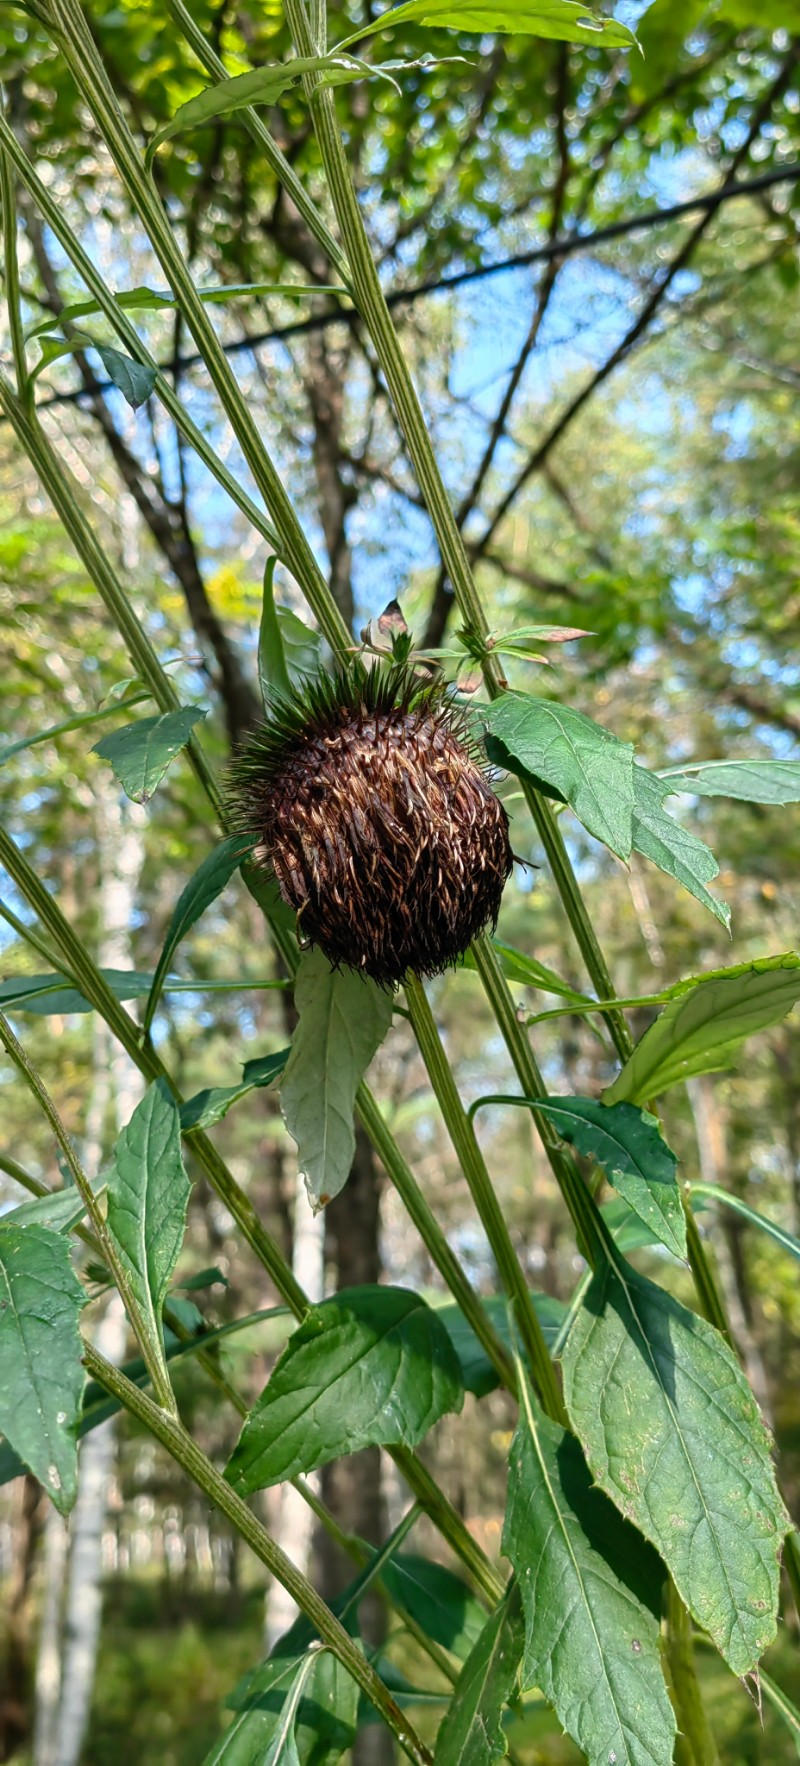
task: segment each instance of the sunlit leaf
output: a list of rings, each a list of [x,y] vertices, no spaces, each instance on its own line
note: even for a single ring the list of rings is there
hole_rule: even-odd
[[[661,1135],[656,1117],[627,1103],[606,1104],[589,1097],[550,1098],[533,1102],[530,1106],[553,1121],[561,1137],[581,1154],[601,1165],[618,1191],[651,1230],[656,1238],[678,1257],[686,1257],[686,1225],[676,1175],[676,1158]]]
[[[704,886],[718,874],[719,867],[711,851],[703,842],[663,809],[663,800],[669,793],[669,784],[638,765],[633,766],[634,787],[633,848],[679,882],[727,928],[730,921],[730,909],[710,893]]]
[[[202,707],[184,706],[175,711],[148,718],[126,725],[102,738],[92,751],[108,761],[127,796],[137,803],[146,803],[175,757],[187,744],[195,724],[207,715]]]
[[[150,1086],[118,1140],[108,1178],[108,1228],[118,1250],[153,1354],[164,1363],[162,1309],[182,1245],[190,1186],[182,1162],[179,1111],[163,1080]]]
[[[489,706],[480,708],[480,718],[488,732],[487,747],[491,760],[514,771],[521,771],[537,785],[544,785],[568,802],[587,830],[623,859],[629,857],[633,836],[633,748],[575,709],[529,695],[509,691]]]
[[[716,797],[726,797],[757,804],[785,805],[800,801],[800,762],[775,760],[729,761],[723,760],[697,763],[682,768],[662,772],[659,776],[669,792]]]

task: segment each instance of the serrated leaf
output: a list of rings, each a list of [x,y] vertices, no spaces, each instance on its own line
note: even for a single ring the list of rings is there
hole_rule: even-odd
[[[287,1130],[297,1145],[299,1167],[304,1177],[312,1206],[319,1209],[341,1191],[351,1170],[355,1149],[354,1110],[356,1091],[372,1059],[392,1024],[392,996],[352,970],[333,970],[320,949],[302,955],[296,977],[295,998],[299,1018],[281,1088],[281,1106]]]
[[[481,711],[481,716],[491,738],[486,747],[492,760],[551,788],[568,802],[587,830],[624,860],[630,856],[633,836],[633,747],[569,706],[510,691]]]
[[[182,1162],[179,1109],[162,1079],[150,1086],[117,1142],[108,1181],[107,1227],[116,1245],[153,1352],[165,1366],[162,1326],[162,1309],[182,1245],[190,1187]]]
[[[465,1390],[479,1397],[497,1388],[500,1382],[497,1371],[458,1305],[449,1301],[436,1306],[437,1315],[447,1331],[459,1360]],[[554,1342],[566,1311],[565,1305],[554,1297],[531,1290],[531,1299],[546,1340],[550,1345]],[[514,1346],[509,1323],[507,1299],[505,1295],[492,1295],[483,1300],[482,1304],[497,1332],[510,1349]]]
[[[202,707],[184,706],[175,711],[136,721],[102,738],[92,751],[108,761],[127,796],[137,803],[146,803],[176,755],[186,746],[195,724],[207,715]]]
[[[461,1660],[466,1660],[484,1628],[486,1613],[465,1582],[446,1567],[424,1557],[410,1553],[396,1553],[384,1567],[381,1578],[388,1591],[421,1627],[427,1636],[447,1649]]]
[[[503,1710],[516,1691],[519,1665],[524,1647],[524,1625],[518,1587],[514,1582],[485,1626],[462,1671],[451,1703],[438,1732],[435,1757],[436,1766],[490,1766],[507,1753],[506,1740],[502,1725]]]
[[[635,802],[633,820],[633,848],[679,882],[728,929],[730,921],[730,908],[711,894],[704,886],[718,874],[719,867],[714,856],[704,842],[672,818],[663,808],[663,800],[669,793],[668,783],[635,764],[633,772]]]
[[[658,1559],[593,1486],[577,1440],[543,1415],[532,1394],[524,1369],[520,1369],[522,1410],[511,1450],[508,1501],[502,1548],[514,1567],[525,1613],[527,1638],[520,1687],[538,1686],[591,1766],[606,1766],[611,1758],[622,1766],[672,1766],[675,1720],[660,1665],[658,1608],[664,1573]]]
[[[800,956],[788,953],[718,970],[680,983],[673,991],[674,995],[641,1039],[615,1081],[603,1094],[607,1105],[622,1101],[645,1102],[656,1097],[669,1087],[698,1074],[719,1071],[731,1065],[743,1039],[782,1020],[800,998]]]
[[[252,849],[253,839],[240,834],[231,836],[220,842],[201,864],[181,893],[172,915],[154,976],[144,1015],[143,1028],[146,1035],[149,1031],[170,963],[178,945],[224,888]]]
[[[242,1495],[323,1465],[332,1459],[370,1445],[416,1445],[443,1414],[462,1409],[463,1391],[458,1363],[450,1340],[435,1312],[417,1295],[400,1287],[367,1286],[346,1290],[312,1308],[283,1351],[263,1392],[247,1419],[224,1476]]]
[[[126,354],[106,344],[95,343],[94,348],[101,359],[110,379],[134,411],[144,404],[151,395],[156,385],[157,369],[138,362]]]
[[[390,26],[407,22],[482,34],[496,32],[533,35],[544,38],[609,48],[636,46],[636,37],[628,28],[612,19],[605,18],[575,0],[490,0],[461,0],[457,5],[451,0],[406,0],[406,3],[387,10],[360,37]]]
[[[677,1159],[663,1138],[656,1117],[628,1103],[606,1104],[587,1096],[532,1101],[531,1107],[554,1122],[561,1137],[579,1152],[602,1166],[615,1187],[660,1242],[678,1257],[686,1257],[686,1224],[676,1174]]]
[[[752,803],[782,806],[800,801],[800,762],[759,760],[745,761],[724,760],[703,762],[661,773],[659,777],[670,793],[732,798]]]
[[[20,1226],[0,1222],[0,1427],[10,1448],[38,1479],[61,1514],[68,1514],[77,1494],[77,1428],[85,1382],[78,1320],[86,1295],[72,1268],[67,1239],[38,1225]]]
[[[768,1436],[751,1391],[731,1349],[713,1327],[635,1271],[613,1250],[593,1278],[567,1339],[562,1358],[565,1398],[570,1421],[582,1443],[594,1479],[661,1554],[687,1607],[738,1676],[750,1672],[775,1636],[779,1579],[778,1552],[788,1521],[775,1482]]]
[[[288,1060],[290,1051],[288,1047],[273,1054],[251,1060],[244,1064],[241,1082],[237,1086],[205,1088],[180,1106],[181,1130],[206,1129],[222,1120],[232,1105],[255,1088],[269,1087],[280,1077]]]

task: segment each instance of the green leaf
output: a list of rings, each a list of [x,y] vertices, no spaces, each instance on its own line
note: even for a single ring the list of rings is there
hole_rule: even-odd
[[[537,785],[544,783],[567,801],[588,831],[624,860],[630,855],[633,835],[633,748],[571,707],[511,691],[480,712],[492,740],[486,743],[491,760],[529,777]]]
[[[730,921],[730,908],[710,894],[704,885],[717,875],[719,867],[711,851],[702,841],[664,811],[663,800],[669,793],[668,783],[636,764],[633,769],[635,803],[633,822],[633,848],[680,883],[728,929]]]
[[[800,1241],[787,1230],[758,1211],[754,1209],[742,1198],[717,1185],[701,1183],[692,1185],[692,1200],[694,1205],[696,1200],[716,1200],[743,1219],[772,1239],[785,1251],[795,1259],[800,1260]]]
[[[55,974],[15,977],[0,984],[0,1008],[11,1007],[16,1011],[29,1011],[38,1015],[64,1015],[89,1012],[94,1009],[89,1000],[76,989],[67,985],[63,977]],[[247,978],[229,981],[212,981],[202,977],[184,981],[169,976],[161,983],[161,991],[174,994],[282,989],[287,985],[284,981]],[[102,969],[101,973],[117,999],[128,1000],[148,995],[153,987],[154,973],[131,970]]]
[[[227,1288],[229,1284],[228,1279],[218,1266],[210,1266],[202,1269],[190,1277],[178,1283],[177,1286],[184,1292],[192,1292],[202,1290],[215,1285],[219,1285]]]
[[[4,1222],[0,1224],[0,1428],[11,1447],[42,1485],[61,1514],[66,1515],[74,1505],[77,1489],[77,1426],[85,1383],[78,1318],[87,1297],[72,1268],[67,1239],[38,1225],[21,1226]]]
[[[188,743],[194,725],[208,714],[202,707],[183,706],[176,711],[136,721],[102,738],[91,751],[108,760],[127,797],[142,804],[147,802],[174,758]]]
[[[461,1578],[440,1564],[415,1554],[398,1553],[385,1566],[380,1577],[388,1591],[419,1625],[426,1635],[462,1660],[466,1660],[484,1628],[486,1616],[484,1609]]]
[[[561,1137],[581,1154],[600,1163],[618,1191],[662,1243],[678,1257],[686,1258],[686,1225],[676,1174],[677,1159],[661,1135],[656,1117],[627,1103],[605,1104],[588,1096],[533,1101],[530,1106],[554,1122]]]
[[[647,1031],[604,1096],[607,1105],[626,1099],[643,1103],[660,1095],[664,1090],[695,1075],[722,1070],[731,1065],[743,1039],[782,1020],[800,997],[800,958],[794,952],[714,971],[682,982],[673,989],[673,997]]]
[[[301,688],[305,682],[316,677],[321,669],[321,641],[319,633],[310,628],[288,607],[277,605],[277,618],[286,665],[292,686]]]
[[[182,1245],[190,1185],[182,1164],[179,1109],[162,1079],[149,1088],[117,1142],[108,1183],[107,1223],[125,1270],[154,1354],[164,1363],[162,1309]]]
[[[594,1276],[568,1336],[563,1353],[564,1393],[570,1420],[583,1445],[595,1481],[660,1552],[687,1607],[738,1676],[751,1672],[775,1635],[779,1579],[778,1552],[788,1521],[775,1482],[768,1436],[750,1389],[730,1347],[713,1327],[635,1271],[610,1246],[608,1258]]]
[[[405,4],[388,9],[364,31],[357,33],[360,39],[379,30],[408,22],[481,34],[496,32],[533,35],[543,38],[610,48],[635,46],[636,38],[628,28],[612,19],[605,18],[575,0],[490,0],[461,0],[455,5],[452,0],[406,0]]]
[[[282,637],[273,592],[273,580],[277,558],[273,555],[267,561],[264,574],[262,608],[258,648],[258,673],[264,707],[267,713],[275,696],[287,696],[291,690],[291,683],[284,653]]]
[[[294,991],[298,1021],[281,1088],[281,1105],[286,1126],[297,1146],[299,1166],[313,1207],[322,1207],[342,1190],[351,1169],[355,1150],[353,1116],[356,1092],[365,1072],[392,1023],[392,996],[352,970],[332,970],[322,951],[312,950],[301,957]]]
[[[85,1205],[75,1186],[71,1184],[64,1188],[25,1202],[6,1212],[2,1217],[2,1225],[11,1224],[18,1227],[36,1225],[58,1233],[66,1232],[83,1219],[86,1211]],[[105,1177],[92,1187],[99,1198],[105,1188]]]
[[[481,1398],[500,1384],[497,1372],[461,1310],[455,1302],[448,1301],[440,1305],[435,1303],[437,1315],[447,1331],[459,1360],[465,1390]],[[531,1298],[546,1340],[550,1345],[554,1342],[566,1311],[563,1302],[545,1294],[531,1290]],[[504,1294],[487,1297],[482,1303],[499,1335],[509,1348],[514,1347],[508,1316],[508,1302]]]
[[[582,1005],[591,1003],[590,996],[577,991],[544,964],[498,939],[492,939],[492,944],[499,957],[502,970],[508,980],[535,987],[563,998],[569,1002]],[[464,958],[464,968],[475,972],[477,968],[472,951],[468,950]]]
[[[273,1741],[288,1687],[301,1664],[310,1660],[307,1652],[314,1636],[307,1622],[300,1620],[280,1639],[268,1661],[244,1677],[227,1702],[238,1713],[215,1751],[208,1758],[203,1766],[261,1766],[270,1756],[264,1751]],[[331,1652],[317,1650],[311,1658],[313,1665],[295,1716],[294,1737],[300,1766],[335,1766],[355,1740],[359,1696],[356,1684]],[[344,1600],[336,1599],[332,1610],[339,1611]],[[344,1622],[352,1632],[352,1622],[345,1617]]]
[[[697,763],[678,769],[668,769],[658,774],[669,792],[716,797],[726,797],[748,802],[781,806],[800,801],[800,762],[759,760],[747,761],[724,760]]]
[[[436,1766],[490,1766],[506,1754],[506,1742],[502,1724],[503,1709],[516,1692],[519,1665],[524,1646],[524,1625],[517,1583],[513,1583],[485,1626],[460,1675],[451,1704],[438,1731],[435,1756]]]
[[[101,359],[109,377],[134,411],[144,404],[153,392],[157,376],[157,369],[138,362],[126,354],[105,344],[95,343],[94,348]]]
[[[231,836],[220,842],[201,864],[181,893],[172,915],[154,976],[144,1015],[143,1031],[148,1034],[171,960],[178,945],[224,888],[252,849],[253,839],[240,834]]]
[[[521,1366],[521,1411],[511,1451],[508,1502],[502,1548],[514,1567],[526,1618],[526,1645],[520,1687],[538,1686],[591,1766],[606,1766],[609,1758],[624,1766],[671,1766],[676,1724],[660,1665],[658,1612],[664,1571],[657,1558],[593,1486],[577,1440],[541,1413]]]
[[[434,1311],[419,1296],[398,1287],[366,1286],[346,1290],[312,1308],[285,1348],[263,1392],[247,1419],[225,1475],[242,1495],[328,1463],[332,1459],[373,1444],[415,1446],[444,1413],[461,1410],[463,1391],[458,1363],[450,1339]]]
[[[225,304],[249,295],[257,298],[272,295],[292,298],[323,293],[342,296],[347,292],[337,285],[305,284],[246,283],[242,284],[226,284],[208,288],[196,287],[195,292],[200,300],[209,304]],[[116,292],[113,297],[117,305],[125,310],[157,311],[177,308],[178,302],[170,290],[155,290],[142,284],[134,289]],[[60,327],[66,322],[95,315],[103,311],[98,302],[90,299],[66,305],[57,316],[52,315],[36,322],[25,331],[29,341]]]
[[[315,1654],[279,1662],[271,1676],[269,1688],[255,1688],[252,1707],[248,1705],[225,1733],[220,1742],[206,1758],[204,1766],[262,1766],[301,1766],[295,1736],[295,1727],[300,1700],[307,1680],[315,1664]],[[268,1694],[275,1707],[275,1715],[263,1716],[260,1701]],[[256,1723],[251,1720],[255,1713]]]
[[[60,736],[118,715],[121,711],[134,707],[150,697],[149,693],[139,691],[120,703],[106,705],[94,711],[79,713],[72,717],[0,748],[0,767],[18,754],[48,741],[55,740]],[[121,689],[127,691],[134,683],[130,678],[120,684]]]
[[[185,1132],[192,1129],[206,1129],[223,1119],[232,1105],[255,1088],[268,1087],[282,1074],[291,1052],[288,1047],[275,1053],[254,1059],[244,1064],[241,1083],[232,1086],[208,1088],[197,1093],[180,1107],[181,1129]]]

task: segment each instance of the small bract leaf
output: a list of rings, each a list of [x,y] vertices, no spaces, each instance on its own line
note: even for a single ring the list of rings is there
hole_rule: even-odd
[[[612,1085],[603,1093],[607,1105],[626,1099],[640,1103],[656,1097],[671,1086],[699,1074],[718,1071],[730,1066],[744,1038],[781,1020],[800,998],[800,957],[793,952],[734,966],[681,982],[673,991],[673,997],[644,1035]]]
[[[207,715],[202,707],[184,706],[173,712],[139,720],[105,736],[91,751],[108,760],[127,797],[138,803],[146,803],[175,757],[186,746],[195,724]]]
[[[354,1108],[357,1089],[372,1059],[392,1024],[392,995],[351,970],[332,970],[322,951],[315,949],[301,956],[295,991],[298,1021],[281,1088],[281,1104],[286,1126],[298,1148],[298,1160],[313,1207],[323,1206],[343,1188],[351,1169],[355,1150]]]
[[[511,1451],[508,1504],[502,1549],[514,1566],[526,1619],[526,1646],[521,1678],[522,1691],[537,1685],[554,1708],[559,1719],[592,1766],[606,1766],[611,1758],[622,1766],[671,1766],[676,1724],[660,1665],[658,1612],[664,1571],[660,1561],[593,1486],[577,1440],[543,1415],[521,1368],[521,1412]]]
[[[586,829],[624,860],[630,855],[633,835],[633,748],[573,708],[516,692],[507,692],[490,707],[481,707],[481,717],[493,741],[486,741],[491,760],[529,776],[535,784],[545,784],[568,802]]]
[[[14,1458],[16,1453],[46,1490],[59,1512],[66,1515],[74,1504],[77,1488],[77,1428],[85,1382],[78,1317],[87,1297],[72,1268],[67,1239],[40,1226],[0,1223],[0,1426]]]
[[[405,1289],[378,1286],[347,1289],[312,1309],[286,1346],[261,1396],[246,1421],[225,1475],[241,1495],[328,1463],[331,1459],[374,1444],[415,1446],[444,1413],[462,1408],[463,1390],[455,1351],[437,1315],[419,1296]]]
[[[789,1523],[775,1483],[769,1439],[751,1391],[731,1349],[713,1327],[638,1273],[611,1246],[578,1311],[563,1350],[564,1393],[570,1420],[584,1447],[594,1479],[661,1554],[687,1607],[738,1676],[752,1671],[775,1636],[779,1580],[778,1552]]]
[[[636,764],[633,769],[635,805],[633,819],[633,848],[680,883],[728,929],[730,919],[730,908],[710,894],[704,885],[717,875],[719,868],[714,856],[704,842],[665,812],[663,802],[669,791],[668,783]]]
[[[627,1103],[605,1104],[589,1097],[555,1098],[532,1102],[532,1107],[553,1121],[563,1139],[602,1166],[617,1190],[652,1231],[655,1237],[678,1257],[686,1257],[686,1224],[676,1174],[676,1157],[662,1137],[656,1117]]]
[[[439,1730],[436,1747],[436,1766],[490,1766],[507,1753],[506,1740],[502,1724],[503,1710],[516,1691],[519,1666],[524,1646],[524,1626],[519,1592],[516,1582],[512,1582],[507,1593],[483,1629],[461,1673],[452,1701]]]

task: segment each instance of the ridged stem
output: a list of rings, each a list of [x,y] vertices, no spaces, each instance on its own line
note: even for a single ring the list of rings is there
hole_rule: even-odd
[[[270,1536],[252,1511],[220,1474],[177,1418],[167,1416],[151,1398],[86,1343],[83,1358],[89,1373],[157,1438],[212,1504],[222,1512],[268,1570],[289,1593],[328,1649],[335,1655],[389,1727],[403,1751],[418,1766],[432,1766],[432,1756],[365,1655],[313,1587]]]
[[[463,1105],[423,987],[417,976],[408,977],[405,987],[412,1025],[420,1051],[451,1140],[496,1261],[503,1285],[513,1305],[516,1323],[542,1403],[554,1419],[566,1423],[563,1402],[540,1323],[508,1231],[505,1217],[470,1121]]]

